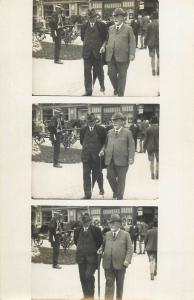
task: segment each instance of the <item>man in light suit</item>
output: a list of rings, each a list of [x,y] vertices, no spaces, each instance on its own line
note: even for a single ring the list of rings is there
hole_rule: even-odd
[[[115,25],[110,26],[108,34],[108,40],[106,44],[106,61],[108,64],[108,74],[111,82],[114,89],[114,96],[124,96],[125,87],[126,83],[127,72],[129,65],[130,61],[133,61],[135,57],[136,43],[135,37],[132,28],[128,25],[124,23],[126,15],[126,13],[122,8],[118,8],[114,11],[113,15],[115,19]],[[102,47],[101,52],[105,51],[105,47]]]
[[[117,199],[122,200],[124,192],[125,186],[126,175],[130,164],[134,163],[135,146],[132,134],[129,130],[123,127],[124,125],[125,119],[124,115],[120,112],[114,114],[112,119],[114,128],[108,131],[107,137],[107,141],[105,145],[105,148],[101,151],[99,155],[103,155],[105,152],[105,164],[107,167],[107,178],[113,192],[113,199]]]
[[[105,300],[112,300],[114,296],[114,291],[115,279],[116,281],[116,300],[122,300],[124,280],[126,269],[131,262],[132,257],[133,253],[133,248],[129,233],[125,231],[120,229],[121,225],[121,220],[119,215],[115,214],[111,216],[110,223],[111,231],[107,232],[105,236],[103,247],[103,266],[105,273],[106,282],[105,295]]]

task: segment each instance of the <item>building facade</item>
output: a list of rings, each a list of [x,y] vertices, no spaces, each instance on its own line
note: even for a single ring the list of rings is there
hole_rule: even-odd
[[[104,207],[82,206],[65,207],[57,206],[32,206],[31,215],[32,224],[36,227],[40,227],[48,225],[53,215],[56,210],[60,211],[63,216],[62,219],[64,223],[76,222],[81,220],[81,216],[85,213],[89,213],[91,217],[93,222],[99,220],[100,224],[104,224],[108,222],[112,214],[119,214],[122,220],[126,220],[127,223],[130,224],[135,221],[139,220],[143,220],[148,223],[150,221],[154,220],[158,220],[158,207],[132,207],[128,206],[118,207],[102,206]]]
[[[150,119],[154,115],[159,116],[159,105],[153,104],[109,104],[87,104],[89,105],[83,104],[39,104],[33,105],[32,112],[32,119],[36,127],[43,123],[50,121],[51,117],[55,115],[59,111],[63,112],[64,119],[68,121],[75,120],[85,120],[88,113],[94,113],[96,117],[103,123],[106,123],[110,121],[112,116],[115,112],[121,112],[125,115],[126,119],[126,126],[129,127],[132,123],[132,122],[138,118]]]

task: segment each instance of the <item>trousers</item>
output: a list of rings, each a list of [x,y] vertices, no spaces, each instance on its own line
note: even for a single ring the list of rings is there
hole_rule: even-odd
[[[102,191],[103,189],[103,175],[100,167],[100,163],[98,160],[94,160],[91,156],[86,162],[83,162],[83,183],[85,196],[90,197],[91,197],[92,185],[92,178],[94,181],[94,179],[98,182],[100,190]]]
[[[87,59],[84,59],[84,82],[86,93],[90,95],[92,94],[94,79],[98,78],[101,88],[104,88],[104,73],[102,64],[100,59],[96,58],[92,53]],[[92,74],[92,69],[93,71],[93,77]]]
[[[113,56],[111,60],[108,64],[108,73],[110,80],[115,92],[119,95],[117,96],[124,96],[125,87],[126,85],[127,71],[129,66],[129,62],[117,62]]]
[[[53,155],[53,164],[55,165],[59,162],[60,148],[60,143],[61,141],[60,134],[56,134],[56,140],[53,141],[54,152]]]
[[[126,269],[116,270],[112,269],[114,268],[112,267],[109,269],[105,269],[105,277],[106,281],[105,294],[105,300],[113,300],[115,288],[115,280],[116,282],[116,298],[117,300],[121,300],[122,299],[123,291],[124,280]]]
[[[80,280],[82,286],[82,290],[84,295],[84,298],[90,298],[90,299],[94,297],[95,284],[95,280],[94,275],[96,268],[96,264],[90,264],[85,258],[84,261],[80,264],[78,264]]]
[[[123,197],[125,188],[126,175],[128,170],[128,166],[117,166],[115,165],[113,159],[109,165],[108,164],[107,171],[107,178],[113,192],[114,198],[121,199],[122,201]]]

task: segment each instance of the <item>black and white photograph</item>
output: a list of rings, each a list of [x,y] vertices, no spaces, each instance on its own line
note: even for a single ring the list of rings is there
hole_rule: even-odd
[[[160,57],[159,52],[159,0],[127,0],[129,1],[120,0],[116,1],[112,0],[85,0],[77,1],[63,0],[59,1],[53,0],[49,1],[45,0],[33,0],[33,21],[32,44],[32,95],[95,96],[113,96],[111,97],[134,96],[155,97],[159,96]]]
[[[31,292],[32,299],[53,299],[76,300],[80,299],[87,300],[101,299],[110,300],[115,299],[119,300],[150,299],[154,299],[157,289],[158,275],[161,271],[157,268],[158,262],[158,206],[31,206],[31,213]]]
[[[107,199],[117,200],[128,199],[143,199],[156,200],[158,196],[159,168],[159,128],[160,108],[158,104],[101,104],[43,103],[32,105],[32,199],[96,199],[100,200]]]

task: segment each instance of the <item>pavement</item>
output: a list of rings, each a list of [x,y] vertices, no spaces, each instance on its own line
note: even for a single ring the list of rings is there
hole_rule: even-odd
[[[52,60],[46,59],[33,58],[33,86],[32,91],[33,95],[57,95],[76,96],[80,96],[84,94],[84,77],[83,60],[64,60],[63,65],[55,64]],[[128,70],[127,81],[126,85],[125,96],[134,96],[155,97],[159,95],[159,76],[152,76],[149,55],[147,49],[137,49],[135,61],[131,62]],[[106,90],[104,94],[100,92],[100,87],[98,81],[96,81],[93,92],[93,96],[113,96],[113,89],[107,74],[107,66],[104,66],[105,78],[105,86]],[[81,43],[78,40],[76,44]]]
[[[32,263],[31,270],[31,293],[32,299],[50,299],[77,300],[83,298],[81,287],[80,280],[79,282],[78,265],[63,265],[61,270],[53,269],[51,265],[40,264],[36,264]],[[142,255],[134,254],[133,256],[131,265],[127,269],[125,278],[124,287],[123,300],[152,300],[157,299],[158,281],[156,276],[154,281],[150,281],[149,268],[149,264],[147,255]],[[100,299],[104,299],[105,280],[104,276],[104,272],[101,265],[100,277],[101,295]],[[99,298],[98,297],[97,292],[97,271],[95,274],[96,289],[95,294],[95,299]]]
[[[62,164],[62,169],[54,168],[51,163],[36,162],[32,162],[32,197],[40,199],[79,199],[84,196],[83,190],[82,167],[82,163],[68,164]],[[147,155],[146,153],[138,153],[136,152],[134,164],[129,166],[129,168],[126,179],[126,183],[124,199],[129,200],[153,200],[158,198],[158,180],[152,180],[150,176],[150,167]],[[103,170],[104,182],[104,188],[105,192],[104,199],[112,199],[112,192],[106,177],[106,169]],[[93,190],[92,199],[102,200],[102,196],[99,195],[99,191],[97,183],[96,183]],[[78,142],[73,145],[74,148],[80,148],[79,142]]]

